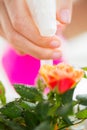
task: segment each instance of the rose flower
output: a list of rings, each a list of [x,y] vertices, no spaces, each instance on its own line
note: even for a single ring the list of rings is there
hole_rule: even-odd
[[[59,93],[63,93],[74,87],[76,83],[78,83],[82,77],[83,77],[84,73],[83,71],[79,69],[79,70],[76,69],[70,65],[63,63],[61,63],[57,65],[47,65],[49,64],[41,66],[39,73],[40,75],[43,79],[47,85],[48,87],[49,85],[50,90],[54,90],[56,89]]]

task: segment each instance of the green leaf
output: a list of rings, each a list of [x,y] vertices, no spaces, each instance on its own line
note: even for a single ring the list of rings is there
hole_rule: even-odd
[[[65,104],[72,102],[73,96],[74,91],[75,87],[74,88],[69,90],[65,93],[61,95],[62,99],[62,103]]]
[[[50,126],[49,122],[45,121],[46,122],[43,122],[38,126],[33,130],[52,130],[52,128]]]
[[[19,124],[13,120],[11,120],[5,117],[4,115],[0,114],[0,123],[4,125],[3,126],[5,129],[4,130],[26,130],[26,127],[25,127],[20,124]],[[2,130],[4,129],[0,129]]]
[[[26,124],[27,125],[29,130],[33,130],[39,123],[38,116],[35,112],[31,111],[27,111],[29,110],[25,111],[23,112],[25,113],[23,113]]]
[[[62,101],[61,96],[60,94],[56,93],[55,94],[55,100],[54,101],[56,102],[57,106],[60,106],[62,102],[60,101]]]
[[[50,107],[50,108],[48,112],[48,115],[53,117],[58,109],[58,106],[54,104]]]
[[[58,110],[56,112],[57,115],[61,117],[61,116],[64,117],[72,114],[73,112],[73,102],[71,102],[69,103],[64,105],[58,108]]]
[[[40,89],[38,90],[43,92],[47,85],[44,83],[44,80],[43,82],[41,78],[38,78],[37,83],[37,88]]]
[[[20,107],[21,107],[25,110],[30,110],[31,111],[35,109],[36,105],[36,104],[29,102],[21,100],[23,101],[19,102]]]
[[[27,100],[32,102],[41,101],[43,100],[42,94],[36,89],[38,88],[33,87],[29,87],[22,85],[16,85],[18,84],[14,85],[15,88],[18,93],[21,97],[22,99]]]
[[[67,117],[64,117],[60,119],[58,123],[58,126],[59,130],[66,130],[64,128],[71,126],[72,124],[71,120]]]
[[[0,99],[3,106],[4,105],[6,104],[6,98],[3,94],[1,97],[0,95]]]
[[[76,117],[79,119],[87,119],[87,109],[83,109],[85,110],[82,110],[77,113],[76,112]]]
[[[5,105],[6,103],[5,90],[5,89],[2,83],[0,81],[0,99],[2,104]]]
[[[81,68],[85,71],[87,71],[87,67],[83,67]]]
[[[10,118],[16,118],[20,116],[21,116],[22,110],[16,103],[17,102],[11,102],[9,103],[0,109],[0,112],[6,116]]]
[[[87,67],[83,67],[80,69],[83,69],[84,73],[84,78],[87,78],[87,73],[86,75]]]
[[[48,113],[50,109],[50,107],[49,102],[43,101],[45,102],[38,103],[38,105],[36,107],[36,112],[40,121],[43,121],[47,119],[48,117]]]
[[[10,130],[25,130],[27,129],[23,126],[22,126],[15,122],[10,120],[4,120],[4,124],[10,128]]]
[[[87,75],[85,71],[84,73],[84,78],[86,78],[87,80]]]
[[[5,128],[4,124],[0,122],[0,130],[5,130]]]
[[[54,102],[55,94],[53,91],[49,91],[51,92],[47,94],[48,99],[52,104]]]
[[[87,94],[80,94],[76,96],[76,98],[79,102],[80,105],[83,105],[87,106]]]

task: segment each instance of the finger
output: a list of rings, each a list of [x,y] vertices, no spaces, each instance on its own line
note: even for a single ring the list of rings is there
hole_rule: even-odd
[[[2,34],[1,26],[0,28],[0,36],[3,36],[3,32]]]
[[[1,16],[1,25],[5,34],[7,38],[12,44],[13,46],[27,54],[29,54],[39,59],[57,59],[61,57],[61,53],[60,50],[50,49],[42,48],[38,46],[37,46],[30,41],[28,40],[24,37],[14,30],[13,29],[8,16],[4,7],[4,4],[2,7],[3,12],[2,10],[2,13],[0,14]]]
[[[0,36],[4,38],[6,38],[5,34],[4,34],[1,24],[0,27]]]
[[[13,46],[15,50],[15,52],[19,55],[25,55],[27,54],[22,51],[20,50],[22,49],[20,49],[15,46]]]
[[[29,40],[35,44],[36,44],[41,47],[50,48],[55,48],[60,46],[60,41],[58,37],[56,36],[48,38],[49,37],[42,37],[39,32],[32,18],[31,17],[30,13],[25,2],[25,0],[14,0],[16,1],[12,0],[14,1],[8,0],[4,0],[5,4],[6,7],[11,21],[13,28],[28,39]]]
[[[14,47],[14,48],[17,53],[17,54],[21,55],[25,55],[26,53],[25,54],[22,50],[21,52],[21,49],[20,49],[15,46]],[[4,38],[5,39],[7,39],[5,35],[4,34],[4,33],[1,29],[0,27],[0,36]]]
[[[1,36],[6,39],[6,37],[4,33],[1,25],[0,26],[0,36]],[[21,55],[24,55],[25,53],[19,49],[15,47],[14,47],[17,53]]]
[[[64,24],[70,23],[72,14],[72,8],[73,0],[56,0],[57,2],[57,19],[62,23],[66,23]]]

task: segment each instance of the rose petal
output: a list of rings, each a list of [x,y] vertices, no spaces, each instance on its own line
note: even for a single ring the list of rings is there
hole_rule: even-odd
[[[67,91],[72,88],[72,87],[75,83],[75,81],[69,78],[64,78],[63,80],[62,78],[59,82],[58,89],[59,93],[63,93]]]

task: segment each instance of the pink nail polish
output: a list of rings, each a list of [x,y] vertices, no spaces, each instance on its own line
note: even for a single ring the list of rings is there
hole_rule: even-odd
[[[68,9],[65,9],[61,10],[60,16],[62,21],[65,23],[70,23],[71,19],[70,14],[70,10]]]

